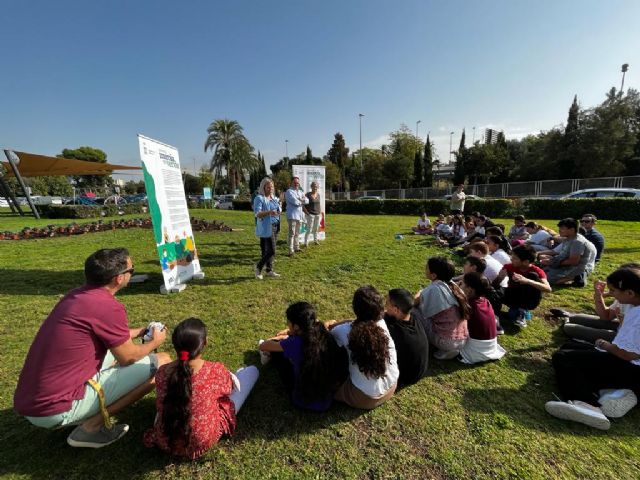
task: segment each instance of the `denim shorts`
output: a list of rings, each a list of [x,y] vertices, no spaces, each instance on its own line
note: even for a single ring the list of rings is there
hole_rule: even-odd
[[[133,364],[124,367],[114,364],[115,360],[112,354],[108,352],[103,362],[101,370],[92,378],[100,384],[104,392],[106,404],[108,406],[154,376],[158,368],[158,362],[157,355],[152,353]],[[98,394],[88,383],[85,388],[84,398],[73,401],[71,407],[68,411],[44,417],[24,417],[34,425],[43,428],[56,428],[80,424],[99,412],[99,405]]]

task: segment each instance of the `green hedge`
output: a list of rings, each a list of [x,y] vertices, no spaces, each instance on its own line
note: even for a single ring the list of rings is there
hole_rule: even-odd
[[[579,218],[586,213],[591,213],[600,219],[613,220],[622,220],[635,221],[640,220],[640,199],[628,198],[596,198],[574,199],[537,199],[531,198],[523,201],[524,207],[524,211],[530,218],[559,219],[571,217],[574,218]]]
[[[527,218],[550,219],[560,219],[569,217],[578,218],[585,213],[594,213],[598,218],[610,220],[640,220],[640,199],[616,198],[584,199],[504,199],[468,200],[465,204],[465,213],[476,211],[493,218],[509,218],[517,214],[524,214]],[[413,199],[401,200],[389,199],[384,201],[369,200],[365,201],[349,200],[326,200],[326,209],[329,214],[404,215],[418,215],[426,211],[430,217],[449,212],[449,202],[445,200],[425,200]],[[247,200],[237,200],[233,202],[234,210],[243,210],[248,211],[252,209],[251,203]]]
[[[417,215],[421,215],[424,211],[430,216],[449,213],[449,200],[429,200],[411,199],[403,200],[389,199],[382,201],[370,200],[362,201],[352,200],[326,201],[326,209],[328,213],[362,214]],[[476,210],[491,217],[503,217],[512,215],[513,203],[507,199],[497,199],[495,200],[470,200],[465,203],[465,212],[468,213]]]
[[[99,205],[95,206],[89,205],[48,205],[39,208],[42,216],[49,218],[79,219],[92,218],[97,218],[105,216],[116,216],[121,210],[125,214],[130,214],[145,213],[147,209],[146,205],[140,203],[128,204],[119,206],[113,205]]]

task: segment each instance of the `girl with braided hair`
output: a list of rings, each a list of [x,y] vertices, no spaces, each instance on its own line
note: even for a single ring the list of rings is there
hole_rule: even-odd
[[[325,411],[331,406],[334,393],[347,376],[347,364],[346,351],[339,347],[323,323],[317,321],[316,312],[313,306],[306,302],[295,302],[286,309],[287,328],[268,340],[259,342],[259,348],[263,364],[270,362],[274,364],[279,372],[286,390],[290,393],[292,402],[298,408],[316,411]]]
[[[234,376],[222,363],[206,361],[201,356],[207,344],[206,326],[200,319],[190,318],[180,323],[173,331],[172,340],[178,359],[161,367],[156,374],[156,405],[157,413],[153,427],[145,432],[144,442],[147,447],[156,446],[163,451],[176,456],[196,459],[202,455],[224,435],[232,435],[236,426],[236,415],[258,378],[257,367],[251,366],[238,370]]]

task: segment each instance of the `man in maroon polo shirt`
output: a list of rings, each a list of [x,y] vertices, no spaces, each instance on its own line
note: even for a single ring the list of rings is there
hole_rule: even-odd
[[[141,398],[154,388],[154,375],[158,367],[171,361],[166,353],[152,353],[165,340],[166,332],[154,328],[151,342],[136,345],[132,340],[142,335],[145,328],[129,329],[125,307],[114,298],[115,294],[127,285],[134,271],[128,251],[124,248],[98,250],[85,261],[85,285],[69,292],[54,308],[40,328],[30,348],[14,396],[14,409],[35,425],[46,428],[55,428],[77,425],[67,439],[70,446],[99,448],[114,442],[128,431],[128,425],[118,424],[107,428],[100,406],[98,389],[103,391],[107,414],[113,414]]]

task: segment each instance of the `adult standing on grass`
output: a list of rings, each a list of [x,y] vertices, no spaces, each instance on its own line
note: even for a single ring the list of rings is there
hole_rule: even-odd
[[[450,208],[451,214],[462,214],[464,210],[464,206],[466,198],[464,191],[464,185],[460,183],[457,187],[456,191],[451,195],[450,204]]]
[[[127,285],[135,270],[126,248],[100,249],[85,260],[86,285],[69,292],[54,308],[40,328],[31,346],[19,379],[14,398],[14,409],[37,427],[51,428],[78,425],[66,439],[71,446],[99,448],[115,442],[130,429],[126,424],[111,425],[110,415],[133,403],[155,388],[154,375],[159,366],[169,362],[171,358],[165,353],[152,353],[165,341],[166,333],[154,327],[151,342],[135,345],[132,340],[144,334],[144,328],[129,329],[125,307],[114,298],[115,294]]]
[[[321,201],[317,182],[313,181],[311,184],[311,191],[305,195],[308,203],[303,208],[306,215],[306,223],[307,225],[304,242],[305,248],[308,244],[309,235],[313,235],[314,244],[318,245],[318,232],[320,224],[321,214]]]
[[[289,256],[293,256],[295,252],[300,252],[299,241],[299,235],[301,223],[304,219],[303,206],[307,204],[308,200],[303,191],[299,186],[299,177],[293,177],[289,189],[285,192],[286,206],[286,216],[288,224],[288,242]]]
[[[253,208],[256,219],[256,236],[260,238],[261,258],[254,268],[255,277],[260,280],[263,280],[262,270],[266,267],[266,275],[270,277],[279,277],[280,275],[273,270],[273,261],[275,256],[277,237],[280,230],[280,218],[281,208],[278,199],[274,193],[274,184],[270,178],[266,177],[261,181],[258,191],[258,195],[254,198]]]

